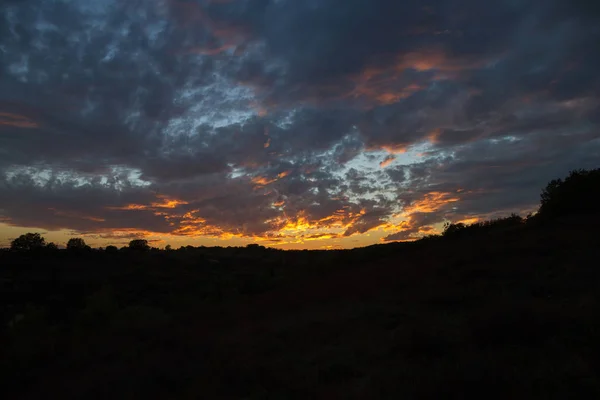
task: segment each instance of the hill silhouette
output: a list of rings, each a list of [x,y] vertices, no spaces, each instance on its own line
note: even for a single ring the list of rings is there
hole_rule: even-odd
[[[74,240],[66,251],[46,243],[40,235],[27,234],[15,240],[11,249],[0,252],[0,344],[0,393],[11,399],[34,399],[48,394],[62,398],[349,398],[464,398],[472,395],[490,398],[596,398],[600,396],[598,333],[600,329],[599,209],[600,170],[578,171],[552,182],[542,191],[539,212],[525,217],[516,215],[469,225],[448,223],[442,235],[427,237],[412,243],[395,243],[350,250],[328,251],[281,251],[254,245],[243,248],[191,248],[158,250],[139,240],[124,248],[90,249],[83,240]]]

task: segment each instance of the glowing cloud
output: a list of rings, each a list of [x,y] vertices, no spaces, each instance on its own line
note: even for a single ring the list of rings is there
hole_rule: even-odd
[[[379,163],[381,164],[379,164],[381,168],[384,168],[388,166],[393,163],[396,159],[396,156],[392,155],[388,155],[384,160]]]
[[[436,192],[432,192],[425,195],[423,199],[413,202],[409,206],[404,208],[402,215],[410,215],[417,212],[424,213],[432,213],[438,210],[442,207],[450,203],[459,202],[457,201],[461,200],[452,193]]]
[[[251,182],[259,186],[265,186],[277,181],[277,179],[270,179],[265,177],[257,176],[259,177],[254,177]]]
[[[108,209],[113,210],[146,210],[169,209],[174,209],[181,205],[189,204],[185,201],[170,198],[166,196],[162,195],[155,196],[162,201],[153,202],[149,205],[137,204],[129,204],[125,206],[117,207],[108,207]]]
[[[38,128],[40,126],[36,122],[26,117],[21,115],[3,112],[0,112],[0,126],[10,126],[19,128],[30,129]]]

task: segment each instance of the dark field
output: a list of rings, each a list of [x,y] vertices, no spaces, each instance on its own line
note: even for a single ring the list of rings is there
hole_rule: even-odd
[[[3,398],[177,398],[464,398],[472,394],[493,398],[600,398],[599,290],[600,284],[598,218],[556,219],[546,224],[525,223],[470,235],[450,235],[407,244],[394,244],[347,251],[313,252],[285,252],[260,248],[204,248],[149,252],[51,251],[36,253],[3,252],[0,259],[2,319],[1,356]]]

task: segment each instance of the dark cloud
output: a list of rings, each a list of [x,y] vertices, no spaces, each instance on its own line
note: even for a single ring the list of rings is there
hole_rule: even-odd
[[[389,0],[343,0],[297,2],[288,1],[274,2],[254,1],[256,9],[265,9],[254,22],[255,28],[261,36],[265,38],[269,49],[274,56],[285,61],[290,67],[289,74],[291,81],[315,83],[328,82],[341,76],[359,72],[365,67],[372,64],[388,66],[397,57],[428,46],[442,46],[456,56],[462,56],[492,52],[502,50],[509,43],[512,30],[518,26],[529,6],[521,2],[497,2],[491,5],[483,5],[479,2],[469,0],[457,1],[434,1],[427,5],[417,2],[400,2]]]
[[[278,229],[301,221],[313,239],[325,233],[310,231],[320,227],[336,238],[365,233],[383,226],[394,230],[386,240],[403,240],[423,234],[440,222],[534,208],[544,182],[579,167],[597,167],[599,127],[600,59],[600,9],[594,0],[513,1],[435,0],[429,2],[380,0],[247,0],[243,1],[159,0],[150,2],[29,0],[1,2],[0,11],[0,219],[8,224],[111,235],[140,235],[133,230],[184,235],[234,235],[279,237]]]

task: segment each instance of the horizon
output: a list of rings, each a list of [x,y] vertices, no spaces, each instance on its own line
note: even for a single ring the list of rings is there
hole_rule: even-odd
[[[600,52],[594,51],[600,41],[600,6],[592,1],[499,1],[489,5],[473,0],[394,1],[390,0],[157,0],[133,4],[116,0],[30,1],[0,4],[0,248],[25,232],[40,232],[48,242],[63,244],[73,237],[83,238],[90,247],[123,246],[133,239],[147,239],[152,247],[173,246],[239,247],[254,244],[285,250],[347,249],[411,240],[442,232],[445,223],[471,223],[516,214],[524,216],[538,209],[541,189],[549,182],[579,168],[599,168],[600,142]]]

